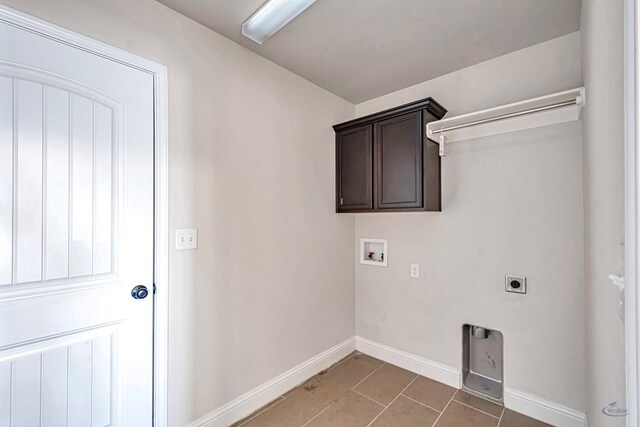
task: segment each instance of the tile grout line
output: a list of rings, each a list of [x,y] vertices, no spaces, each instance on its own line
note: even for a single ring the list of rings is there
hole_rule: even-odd
[[[414,402],[426,407],[439,413],[443,412],[430,406],[416,400],[408,396],[401,393],[401,396],[413,401]]]
[[[452,401],[489,416],[498,420],[498,423],[496,427],[500,427],[506,408],[503,406],[499,417],[488,413],[463,402],[456,400],[457,391],[452,396],[445,407],[442,411],[436,409],[403,394],[409,387],[420,375],[416,375],[406,387],[387,405],[378,402],[362,393],[355,390],[355,388],[369,378],[377,371],[388,363],[383,363],[380,367],[376,368],[372,367],[354,359],[355,354],[339,362],[327,370],[327,372],[348,360],[353,360],[363,366],[374,369],[373,371],[350,389],[350,390],[374,403],[383,407],[382,411],[367,425],[370,426],[374,422],[401,396],[410,400],[427,408],[435,411],[439,413],[433,426],[435,426]],[[262,410],[256,413],[237,427],[242,427],[257,417],[278,405],[289,396],[281,395],[272,401]],[[302,426],[303,427],[309,424],[337,402],[337,400],[330,404]],[[309,380],[307,380],[286,393],[289,393],[295,389],[300,387]]]
[[[496,419],[500,420],[500,417],[495,416],[470,405],[463,402],[461,402],[455,399],[451,399],[457,403],[475,410]]]
[[[260,415],[271,409],[283,401],[285,399],[282,395],[275,399],[273,400],[267,404],[266,404],[264,408],[258,412],[248,416],[251,417],[245,420],[245,421],[238,425],[238,427],[241,427],[245,425]]]
[[[351,354],[328,368],[324,371],[327,373],[342,364],[349,360],[352,360],[357,363],[368,368],[373,369],[373,371],[364,378],[359,383],[354,386],[354,388],[374,373],[383,366],[387,364],[386,362],[377,368],[367,365],[353,358],[358,354]],[[242,427],[260,415],[273,408],[289,397],[283,394],[267,404],[265,408],[256,413],[253,414],[241,424],[237,427]],[[286,392],[285,394],[289,393],[305,384],[312,379],[320,374],[319,373],[302,382]],[[332,402],[319,413],[302,426],[304,427],[334,404],[336,402]],[[385,406],[377,402],[358,392],[357,392],[352,388],[351,390],[382,406]]]
[[[351,390],[355,391],[355,388],[358,386],[367,379],[380,369],[382,367],[386,365],[383,365],[379,368],[375,369],[369,374],[359,382],[352,387]],[[371,368],[370,366],[369,368]]]
[[[362,396],[371,401],[375,403],[384,407],[385,407],[385,405],[379,402],[378,402],[371,398],[357,391],[352,389],[351,391],[358,394],[358,395]]]
[[[347,361],[352,359],[355,354],[350,354],[324,370],[322,371],[328,372],[339,366]],[[306,380],[305,382],[314,377],[318,375],[319,373]]]
[[[308,378],[304,380],[296,385],[291,389],[287,391],[282,395],[280,397],[286,398],[284,395],[306,384],[316,377],[325,375],[326,374],[345,362],[351,359],[351,356],[348,356],[330,366],[320,371]]]
[[[377,369],[379,368],[372,367],[362,362],[361,362],[356,359],[352,357],[349,359],[352,360],[357,363],[361,365],[369,367],[373,369]]]
[[[453,398],[455,395],[455,393],[454,393],[447,404],[438,417],[434,423],[433,423],[432,427],[435,427],[442,416],[443,415],[453,399]]]
[[[373,371],[364,378],[350,389],[350,390],[360,394],[353,389],[363,382],[377,371],[383,366],[387,364],[385,363],[378,368],[373,368],[369,366],[357,361],[353,359],[352,355],[344,360],[353,360],[357,363],[363,366],[373,369]],[[301,426],[303,427],[306,426],[337,402],[337,400],[329,405],[311,419]],[[343,392],[340,397],[344,396]],[[367,396],[362,395],[366,398]],[[340,362],[340,364],[344,362]],[[375,403],[379,403],[374,401]]]
[[[400,396],[404,393],[404,391],[420,376],[416,374],[416,375],[407,385],[404,389],[402,389],[400,393],[388,404],[367,426],[368,427],[372,425],[397,399]]]
[[[331,403],[325,408],[312,418],[308,421],[302,425],[302,427],[306,426],[312,422],[312,421],[318,417],[328,409],[334,405],[339,399]]]
[[[355,355],[349,358],[355,362],[364,366],[366,366],[375,370],[377,370],[386,364],[386,362],[381,365],[378,367],[374,367],[366,364],[366,363],[359,361],[356,359],[354,359]]]
[[[502,420],[503,417],[506,410],[506,408],[507,407],[503,406],[503,409],[499,419],[498,423],[496,427],[500,427]]]
[[[307,382],[313,378],[319,375],[323,372],[327,373],[337,367],[349,360],[350,360],[357,354],[353,354],[356,352],[353,352],[348,355],[342,359],[330,366],[317,373],[311,377],[297,385],[297,386],[293,388],[296,388]]]
[[[373,369],[373,371],[352,387],[350,390],[374,403],[383,407],[379,414],[366,426],[369,427],[401,396],[429,409],[436,411],[438,415],[432,427],[435,427],[445,412],[453,401],[488,416],[498,420],[496,427],[502,426],[502,420],[506,411],[506,407],[502,404],[502,410],[499,416],[496,416],[456,399],[459,389],[454,393],[447,403],[442,411],[441,411],[412,398],[403,393],[415,382],[419,375],[416,375],[388,405],[383,404],[356,390],[356,388],[384,366],[390,364],[385,362],[377,368],[357,360],[355,358],[358,354],[352,354],[337,363],[326,370],[325,373],[330,371],[347,361],[352,360],[362,366]],[[237,427],[244,426],[259,416],[279,405],[292,394],[292,392],[319,374],[315,375],[287,392],[288,396],[282,395],[267,404],[265,408],[252,415]],[[304,427],[308,425],[331,407],[335,405],[339,399],[331,403],[307,422],[301,426]],[[340,397],[344,396],[343,392]]]
[[[441,411],[408,396],[403,393],[416,381],[420,375],[416,375],[387,406],[354,389],[364,382],[379,370],[386,365],[395,366],[383,361],[377,368],[354,358],[361,354],[366,354],[355,352],[328,368],[323,372],[326,373],[341,365],[351,359],[358,364],[373,370],[349,390],[384,408],[371,421],[366,427],[370,427],[400,396],[429,409],[437,412],[438,416],[431,427],[436,427],[441,418],[452,402],[454,402],[495,419],[498,420],[496,427],[503,426],[502,421],[506,412],[506,408],[503,404],[500,416],[493,415],[455,398],[461,389],[456,390],[445,406],[443,410]],[[277,406],[290,396],[294,390],[301,387],[319,374],[313,376],[285,393],[287,396],[283,394],[269,403],[261,410],[253,414],[241,424],[238,424],[238,427],[244,426],[256,418]],[[312,418],[300,427],[304,427],[308,425],[330,408],[336,404],[338,400],[346,394],[342,393],[338,399],[332,402]]]

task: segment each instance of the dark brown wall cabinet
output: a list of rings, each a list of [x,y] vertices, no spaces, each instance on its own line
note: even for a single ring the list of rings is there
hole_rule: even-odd
[[[438,154],[438,145],[425,137],[426,125],[429,121],[439,120],[447,111],[431,97],[411,103],[333,126],[336,133],[336,212],[427,211],[441,211],[440,188],[440,158]]]

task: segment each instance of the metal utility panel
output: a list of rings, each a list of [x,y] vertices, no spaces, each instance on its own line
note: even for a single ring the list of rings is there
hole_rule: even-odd
[[[462,329],[463,343],[463,389],[473,394],[501,403],[503,402],[503,336],[501,332],[473,325],[464,324]]]

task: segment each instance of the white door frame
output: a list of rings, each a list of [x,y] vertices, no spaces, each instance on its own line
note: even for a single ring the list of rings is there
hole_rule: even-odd
[[[36,18],[0,4],[0,21],[13,25],[94,54],[135,68],[153,75],[154,79],[154,223],[154,282],[155,286],[154,303],[154,347],[153,412],[154,426],[163,427],[168,425],[167,365],[168,357],[168,246],[169,231],[168,218],[169,209],[168,198],[168,89],[167,70],[165,66]]]
[[[638,227],[640,210],[638,208],[638,179],[639,151],[637,147],[638,127],[640,123],[638,119],[638,70],[638,63],[637,48],[639,44],[637,28],[638,22],[638,15],[637,0],[625,0],[624,9],[624,52],[625,156],[625,289],[625,323],[626,361],[627,426],[638,426],[640,419],[639,385],[640,362],[639,358],[640,330],[639,324],[640,318],[640,296],[637,285],[638,273],[637,268],[640,264],[638,248],[640,227]]]

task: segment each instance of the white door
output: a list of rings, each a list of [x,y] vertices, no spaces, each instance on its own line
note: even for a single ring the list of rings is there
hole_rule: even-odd
[[[153,200],[154,82],[151,74],[4,22],[0,20],[0,427],[63,426],[152,426],[153,281]],[[145,285],[151,295],[141,299],[133,299],[132,288]]]

